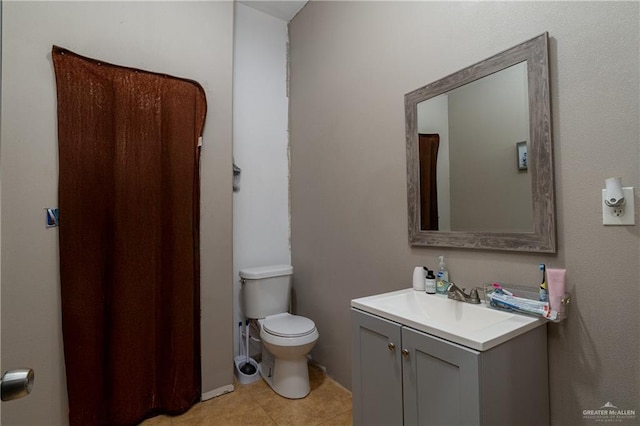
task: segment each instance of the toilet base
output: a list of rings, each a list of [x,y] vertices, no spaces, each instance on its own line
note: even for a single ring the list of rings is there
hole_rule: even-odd
[[[265,381],[275,392],[284,397],[291,399],[298,399],[306,397],[310,392],[310,387],[307,360],[306,355],[295,359],[276,359],[263,345],[262,361],[259,365],[260,374]]]

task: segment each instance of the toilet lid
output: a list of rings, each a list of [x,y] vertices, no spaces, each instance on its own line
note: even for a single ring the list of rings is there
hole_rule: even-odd
[[[266,317],[262,325],[265,331],[273,335],[284,337],[299,337],[307,335],[311,333],[315,330],[315,325],[313,321],[305,317],[293,315],[286,313]]]

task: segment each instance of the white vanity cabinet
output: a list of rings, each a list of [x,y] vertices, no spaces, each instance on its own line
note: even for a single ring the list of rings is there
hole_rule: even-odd
[[[355,425],[518,425],[549,425],[548,377],[546,325],[537,327],[506,342],[481,352],[357,309],[352,308],[353,346],[352,358],[353,362],[353,420]]]

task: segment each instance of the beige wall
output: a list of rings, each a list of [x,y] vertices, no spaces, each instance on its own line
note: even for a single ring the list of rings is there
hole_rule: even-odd
[[[232,383],[232,325],[231,128],[233,2],[122,2],[3,2],[2,142],[2,369],[23,366],[33,367],[36,373],[36,384],[30,397],[3,405],[2,424],[54,425],[68,423],[60,321],[60,303],[58,270],[57,229],[45,230],[43,208],[57,206],[57,160],[55,86],[50,52],[52,44],[57,44],[81,54],[110,62],[198,80],[206,90],[208,106],[201,166],[201,268],[203,393]]]
[[[315,320],[321,336],[312,356],[343,384],[350,387],[351,351],[349,304],[351,298],[410,287],[412,266],[423,264],[436,268],[438,254],[445,254],[452,280],[467,287],[493,279],[536,285],[539,281],[538,263],[568,268],[568,287],[574,294],[569,318],[564,324],[549,326],[552,424],[560,425],[590,423],[581,417],[584,409],[597,409],[609,401],[621,408],[640,410],[640,247],[637,227],[604,227],[601,222],[601,191],[606,177],[621,176],[625,184],[640,189],[639,162],[639,27],[639,3],[509,2],[311,2],[299,13],[290,25],[291,69],[290,115],[291,141],[292,260],[296,272],[294,282],[298,312]],[[413,248],[407,244],[406,170],[403,95],[408,92],[546,31],[550,33],[551,83],[559,249],[557,256],[453,249]]]

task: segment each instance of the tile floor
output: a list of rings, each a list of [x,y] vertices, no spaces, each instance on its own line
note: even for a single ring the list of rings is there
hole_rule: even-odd
[[[296,400],[286,399],[276,394],[262,379],[249,385],[234,383],[235,391],[197,404],[186,413],[174,417],[162,415],[147,420],[140,425],[145,426],[169,426],[202,425],[206,426],[261,425],[344,426],[352,424],[352,398],[350,392],[323,374],[321,370],[311,366],[309,368],[311,391],[307,397]]]

